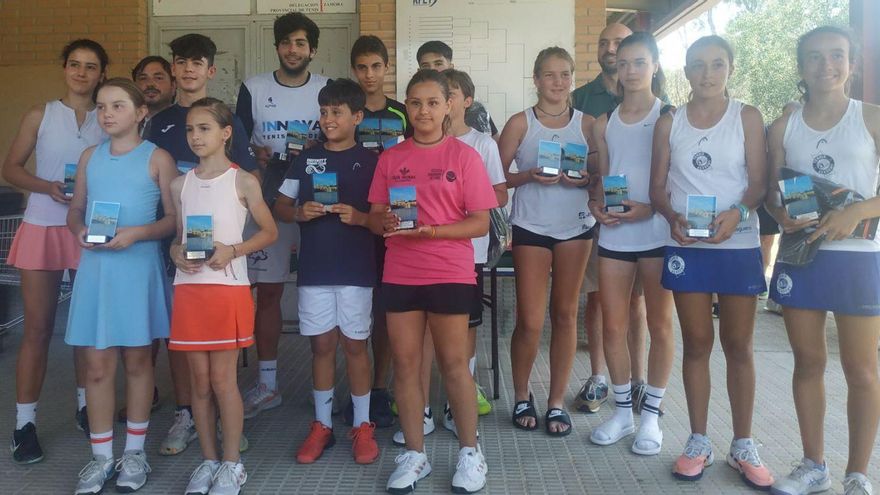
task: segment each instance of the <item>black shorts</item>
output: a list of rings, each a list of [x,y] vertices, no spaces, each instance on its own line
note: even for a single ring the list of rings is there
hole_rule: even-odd
[[[452,283],[425,285],[403,285],[387,283],[382,284],[382,294],[386,312],[398,312],[421,311],[442,314],[470,314],[473,304],[475,286],[471,284]]]
[[[762,204],[757,210],[757,212],[759,219],[759,232],[761,236],[779,234],[780,230],[779,225]]]
[[[563,242],[574,240],[592,240],[594,228],[591,228],[578,235],[568,239],[558,239],[548,236],[537,234],[523,228],[514,225],[512,229],[513,238],[512,239],[512,246],[531,246],[540,247],[552,250],[556,244]]]
[[[474,286],[474,296],[472,300],[472,305],[469,314],[469,328],[476,328],[482,324],[483,304],[484,281],[483,272],[484,264],[475,264],[476,286]]]
[[[599,246],[598,249],[598,256],[633,263],[637,262],[641,258],[664,258],[666,248],[661,246],[650,250],[629,252],[609,250]]]

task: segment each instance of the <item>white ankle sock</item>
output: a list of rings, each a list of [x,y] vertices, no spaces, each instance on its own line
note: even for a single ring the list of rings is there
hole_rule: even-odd
[[[594,379],[595,377],[595,382],[599,384],[606,384],[606,376],[601,374],[593,375]]]
[[[36,426],[36,415],[37,401],[32,403],[16,403],[16,430],[23,428],[28,423],[32,423]]]
[[[665,388],[658,388],[648,384],[645,389],[646,395],[642,410],[641,418],[643,425],[646,421],[657,425],[660,411],[659,407],[666,390]]]
[[[259,373],[259,383],[265,384],[267,388],[274,391],[277,390],[276,378],[277,368],[277,360],[270,361],[258,361]]]
[[[81,410],[82,408],[86,406],[86,392],[84,387],[77,387],[76,391],[77,401],[77,410]]]
[[[125,447],[124,451],[131,451],[144,450],[145,439],[149,424],[149,421],[138,423],[130,421],[127,421],[127,431]]]
[[[332,409],[334,389],[332,387],[331,389],[322,391],[317,390],[313,390],[313,393],[315,405],[315,419],[328,428],[332,428]]]
[[[113,430],[102,433],[90,433],[90,443],[93,456],[102,456],[109,460],[114,459],[113,454]]]
[[[358,427],[363,423],[369,423],[370,421],[369,413],[370,405],[370,392],[362,396],[357,396],[351,393],[351,397],[353,405],[353,426]]]
[[[632,389],[630,383],[626,383],[621,385],[612,384],[612,387],[615,399],[615,411],[613,419],[623,424],[632,424],[633,420],[632,415]]]
[[[474,376],[475,372],[476,356],[474,355],[469,359],[469,363],[468,364],[471,375]]]

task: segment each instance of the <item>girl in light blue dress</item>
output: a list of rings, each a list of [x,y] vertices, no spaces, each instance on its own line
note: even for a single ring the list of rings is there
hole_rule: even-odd
[[[175,209],[170,199],[170,182],[177,174],[173,159],[164,151],[139,137],[139,127],[147,113],[143,94],[131,81],[119,78],[108,81],[97,93],[98,121],[110,139],[85,151],[78,162],[74,194],[66,222],[83,248],[79,271],[74,286],[65,341],[71,345],[84,347],[87,369],[86,395],[89,406],[89,419],[92,459],[81,471],[75,494],[97,493],[118,470],[117,491],[133,492],[145,485],[150,469],[143,450],[154,386],[151,344],[154,339],[167,338],[169,334],[170,292],[164,271],[159,240],[174,232]],[[112,448],[116,368],[120,351],[124,360],[128,417],[124,456],[115,461]],[[89,225],[106,219],[103,207],[118,209],[117,226],[105,243],[89,243]],[[165,215],[157,220],[157,211],[161,199]]]

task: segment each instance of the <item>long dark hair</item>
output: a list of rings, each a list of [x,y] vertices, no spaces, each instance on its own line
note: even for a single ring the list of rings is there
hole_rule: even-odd
[[[617,52],[626,47],[636,45],[641,45],[647,48],[651,54],[653,63],[659,63],[659,51],[656,40],[649,32],[635,32],[622,40],[617,49]],[[651,88],[653,95],[659,98],[664,94],[665,76],[662,67],[658,67],[658,71],[652,76]],[[624,88],[618,77],[618,94],[624,95]]]
[[[852,32],[845,28],[828,25],[824,25],[813,29],[802,35],[798,39],[796,52],[797,56],[797,66],[799,70],[803,68],[806,55],[804,46],[807,41],[815,35],[824,34],[831,34],[840,36],[847,40],[849,47],[848,55],[849,63],[854,66],[853,71],[853,75],[855,72],[855,67],[859,58],[860,49]],[[797,87],[802,96],[802,101],[809,101],[809,92],[805,82],[802,78],[797,84]],[[849,95],[852,78],[851,76],[846,82],[845,93]]]

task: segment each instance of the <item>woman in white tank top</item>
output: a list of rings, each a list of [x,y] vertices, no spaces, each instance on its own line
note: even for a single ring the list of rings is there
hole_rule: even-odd
[[[622,41],[617,52],[618,78],[623,88],[623,101],[614,111],[599,118],[594,128],[594,139],[598,152],[598,176],[625,176],[629,199],[624,202],[628,210],[624,212],[606,211],[603,181],[595,180],[591,186],[590,208],[593,215],[603,226],[599,242],[599,290],[602,312],[604,349],[616,405],[613,416],[592,431],[591,441],[599,445],[610,445],[635,431],[633,420],[630,356],[627,342],[631,297],[637,274],[644,290],[648,327],[651,337],[645,404],[642,409],[640,426],[630,449],[636,454],[655,455],[661,451],[663,435],[659,425],[660,406],[672,368],[674,353],[674,337],[672,331],[672,294],[661,285],[664,249],[668,230],[664,219],[651,208],[649,193],[650,170],[654,124],[661,114],[662,103],[656,96],[662,94],[663,74],[658,62],[659,53],[655,39],[649,33],[634,33]]]
[[[866,200],[825,215],[818,220],[793,220],[781,205],[776,181],[766,206],[787,234],[809,227],[816,227],[811,239],[821,244],[814,260],[802,267],[776,262],[770,296],[783,307],[786,327],[794,355],[793,395],[803,444],[803,460],[797,468],[773,486],[782,493],[806,493],[806,489],[828,490],[832,483],[824,458],[823,431],[825,404],[823,378],[827,357],[825,327],[827,312],[832,311],[836,319],[840,356],[848,388],[849,456],[843,483],[846,494],[871,493],[871,485],[866,475],[878,428],[880,385],[877,348],[880,335],[880,243],[875,239],[850,239],[859,221],[880,216],[880,201],[877,197],[878,169],[880,162],[880,107],[851,99],[847,96],[847,85],[859,58],[849,32],[839,28],[824,26],[804,34],[797,44],[797,59],[804,102],[802,107],[774,122],[769,133],[770,159],[775,178],[779,180],[781,167],[830,180],[861,194]]]
[[[7,263],[20,269],[23,302],[25,309],[24,334],[18,356],[18,371],[16,378],[16,397],[17,419],[14,442],[13,460],[19,463],[37,463],[44,457],[35,433],[37,403],[45,376],[50,336],[53,331],[59,288],[65,270],[70,270],[71,280],[78,265],[80,250],[77,240],[66,226],[67,211],[72,195],[72,186],[65,195],[65,168],[74,173],[82,151],[106,138],[96,119],[94,98],[96,87],[105,79],[108,57],[103,47],[92,40],[80,39],[67,44],[62,53],[66,91],[65,97],[32,107],[25,115],[3,165],[3,178],[12,185],[30,193],[24,219],[15,236]],[[85,407],[84,366],[80,366],[82,348],[74,348],[77,389],[77,427],[89,433]],[[24,168],[30,155],[36,153],[36,174]]]
[[[551,344],[551,379],[544,430],[551,436],[563,436],[571,433],[571,420],[564,408],[564,399],[576,350],[578,297],[592,241],[591,229],[594,222],[587,209],[589,177],[584,166],[581,180],[562,174],[544,176],[538,173],[538,148],[541,141],[557,142],[567,150],[580,147],[584,164],[590,147],[588,143],[594,119],[570,107],[569,102],[574,66],[572,57],[562,48],[552,47],[541,51],[534,64],[533,77],[539,98],[536,105],[512,116],[505,126],[500,139],[499,149],[508,185],[515,188],[511,221],[514,227],[513,248],[517,298],[517,320],[511,343],[513,378],[516,405],[513,416],[514,426],[527,430],[538,428],[537,413],[529,388],[529,378],[537,352],[546,312],[548,297],[547,288],[552,267]],[[518,172],[508,170],[515,158]]]
[[[734,436],[728,456],[728,464],[740,473],[747,485],[767,490],[773,482],[773,476],[761,461],[750,434],[755,392],[755,374],[752,346],[757,295],[765,290],[756,215],[751,214],[765,196],[767,172],[763,122],[759,110],[728,97],[726,86],[733,64],[733,53],[728,43],[718,36],[706,36],[696,41],[687,51],[685,72],[692,89],[690,101],[673,115],[666,114],[657,121],[654,139],[650,195],[653,206],[667,219],[670,229],[662,281],[673,293],[682,331],[684,380],[692,432],[683,453],[674,464],[673,475],[681,480],[697,480],[714,458],[712,445],[707,436],[708,408],[710,393],[709,359],[714,341],[714,330],[711,311],[713,294],[717,294],[720,306],[720,334],[727,362],[727,377]],[[699,239],[688,236],[688,221],[685,216],[688,195],[712,195],[716,201],[711,237]]]

